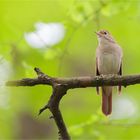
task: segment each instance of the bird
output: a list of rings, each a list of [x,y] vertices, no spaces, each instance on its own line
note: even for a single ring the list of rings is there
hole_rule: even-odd
[[[123,53],[122,49],[115,40],[110,33],[106,30],[101,30],[97,32],[95,32],[97,36],[98,42],[98,46],[96,49],[96,76],[100,76],[112,74],[115,75],[122,75],[122,61]],[[107,116],[111,114],[112,110],[112,86],[103,86],[101,87],[102,91],[102,112]],[[118,92],[121,93],[121,85],[118,85]],[[99,93],[99,87],[96,87],[97,93],[98,95]]]

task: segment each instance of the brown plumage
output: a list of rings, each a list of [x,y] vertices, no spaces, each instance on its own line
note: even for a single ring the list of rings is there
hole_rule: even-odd
[[[122,49],[120,47],[113,38],[109,32],[105,30],[100,30],[102,31],[96,32],[98,39],[99,44],[96,50],[96,75],[102,75],[115,74],[122,75]],[[106,115],[107,115],[111,114],[112,110],[112,87],[110,86],[104,86],[100,89],[102,89],[102,112]],[[118,86],[119,94],[121,91],[121,85]],[[97,87],[97,93],[99,93],[99,87]]]

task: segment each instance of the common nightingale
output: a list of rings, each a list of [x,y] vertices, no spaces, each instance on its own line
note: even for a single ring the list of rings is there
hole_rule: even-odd
[[[123,54],[122,50],[118,44],[116,42],[109,32],[105,30],[101,30],[97,32],[96,32],[98,40],[98,46],[96,50],[96,75],[102,75],[115,74],[122,75],[122,58]],[[102,112],[106,115],[107,115],[111,114],[112,110],[112,86],[103,86],[101,87],[102,91]],[[121,91],[121,85],[118,85],[119,94]],[[97,92],[99,95],[99,87],[96,87]]]

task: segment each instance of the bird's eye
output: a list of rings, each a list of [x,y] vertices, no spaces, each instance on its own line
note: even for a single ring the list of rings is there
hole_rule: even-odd
[[[108,32],[104,32],[105,36],[107,33]]]

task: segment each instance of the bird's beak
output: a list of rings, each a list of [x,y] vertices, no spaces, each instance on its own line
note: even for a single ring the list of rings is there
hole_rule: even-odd
[[[102,36],[100,33],[95,31],[95,34],[100,37]]]
[[[98,34],[95,30],[95,34],[97,35]]]

